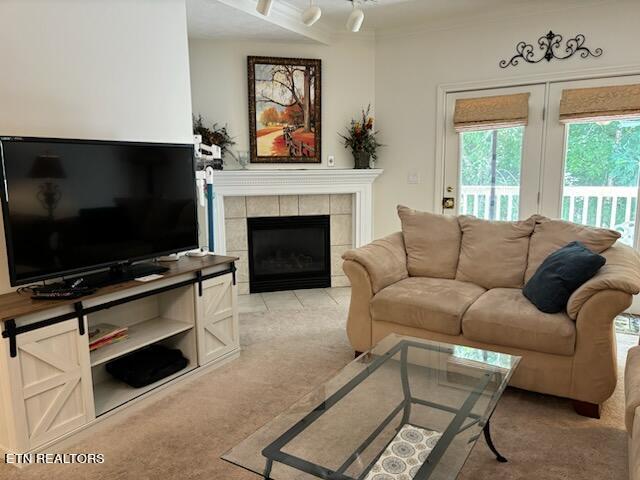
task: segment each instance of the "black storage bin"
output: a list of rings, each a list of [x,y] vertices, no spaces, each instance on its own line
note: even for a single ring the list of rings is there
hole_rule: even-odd
[[[106,368],[107,372],[117,379],[122,381],[135,388],[140,388],[153,383],[171,375],[185,368],[188,364],[188,360],[183,356],[181,351],[177,349],[170,349],[161,345],[151,345],[110,362],[106,363]]]

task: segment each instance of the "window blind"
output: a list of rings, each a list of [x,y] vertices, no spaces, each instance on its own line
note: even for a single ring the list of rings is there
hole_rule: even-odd
[[[476,130],[483,130],[527,125],[528,119],[528,113],[529,93],[516,94],[463,99],[456,99],[454,118],[454,127],[457,132]]]
[[[640,84],[563,90],[560,105],[560,119],[561,123],[611,120],[628,117],[640,117]]]

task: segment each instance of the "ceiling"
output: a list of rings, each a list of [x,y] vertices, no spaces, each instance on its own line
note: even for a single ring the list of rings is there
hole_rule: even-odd
[[[322,17],[312,28],[305,27],[300,20],[300,12],[309,5],[310,0],[274,0],[274,6],[270,17],[256,16],[255,7],[257,0],[187,0],[188,23],[190,36],[220,39],[300,40],[305,38],[326,43],[331,36],[345,32],[346,19],[352,7],[349,0],[312,0],[323,9]],[[383,33],[419,28],[437,28],[455,25],[473,20],[479,21],[534,14],[538,15],[556,10],[604,2],[613,0],[521,0],[367,0],[361,4],[366,14],[363,32]]]
[[[187,0],[187,10],[188,32],[190,37],[226,40],[235,40],[240,39],[274,41],[299,41],[304,38],[299,34],[261,18],[215,0]]]
[[[523,7],[532,7],[538,9],[559,4],[556,0],[409,0],[378,0],[361,3],[361,7],[366,12],[365,27],[370,30],[387,30],[419,25],[427,22],[431,24],[438,21],[472,17],[500,12],[505,10],[514,11]],[[320,21],[334,28],[344,28],[347,17],[352,7],[349,0],[313,0],[323,9],[323,16]],[[309,4],[309,0],[285,0],[289,3],[301,9],[306,8]],[[563,4],[580,3],[580,0],[565,0]]]

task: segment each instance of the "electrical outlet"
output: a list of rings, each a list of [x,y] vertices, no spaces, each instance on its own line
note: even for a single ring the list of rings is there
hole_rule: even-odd
[[[412,171],[408,173],[407,179],[407,183],[410,184],[419,184],[420,182],[420,177],[419,173],[415,171]]]
[[[333,155],[329,155],[328,158],[327,163],[328,167],[334,167],[335,165],[335,156]]]

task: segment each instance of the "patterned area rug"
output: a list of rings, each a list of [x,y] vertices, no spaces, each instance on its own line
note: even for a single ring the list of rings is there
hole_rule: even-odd
[[[441,433],[409,425],[404,425],[385,450],[366,476],[365,480],[412,480],[441,437]]]

